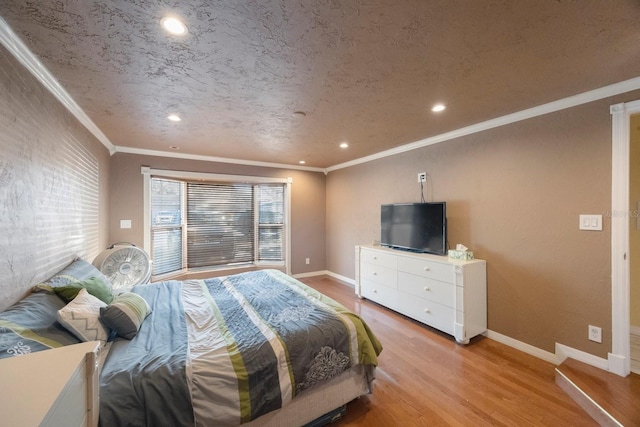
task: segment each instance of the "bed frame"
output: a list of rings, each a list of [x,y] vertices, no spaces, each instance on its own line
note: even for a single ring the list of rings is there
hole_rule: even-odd
[[[357,398],[371,392],[371,383],[375,376],[375,368],[366,369],[363,365],[358,365],[343,373],[327,383],[302,393],[286,406],[280,409],[264,415],[242,426],[254,427],[259,426],[263,427],[304,426]],[[323,425],[319,423],[313,425]]]

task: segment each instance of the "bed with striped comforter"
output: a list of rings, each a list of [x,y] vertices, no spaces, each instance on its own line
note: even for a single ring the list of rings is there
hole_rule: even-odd
[[[356,365],[375,366],[382,347],[368,327],[361,319],[336,302],[277,270],[264,270],[219,278],[184,281],[169,281],[135,287],[133,291],[143,296],[153,309],[136,336],[132,341],[118,339],[113,343],[101,374],[100,421],[102,426],[129,425],[237,425],[248,422],[288,404],[298,395],[337,376]]]

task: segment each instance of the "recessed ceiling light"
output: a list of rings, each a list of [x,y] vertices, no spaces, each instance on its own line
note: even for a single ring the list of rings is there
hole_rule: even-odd
[[[303,111],[296,111],[292,113],[293,117],[300,118],[306,117],[306,113]]]
[[[433,106],[431,110],[433,112],[440,112],[445,110],[446,108],[447,107],[443,104],[437,104]]]
[[[180,36],[187,34],[188,30],[185,24],[179,19],[175,17],[165,17],[161,19],[161,24],[164,29],[171,34]]]
[[[170,121],[177,122],[181,121],[181,118],[176,114],[171,114],[168,116],[167,117]]]
[[[340,148],[346,149],[344,148],[348,148],[349,145],[347,144],[349,143],[344,142],[339,145],[340,147]]]
[[[307,163],[303,160],[299,161],[299,164],[305,164]]]

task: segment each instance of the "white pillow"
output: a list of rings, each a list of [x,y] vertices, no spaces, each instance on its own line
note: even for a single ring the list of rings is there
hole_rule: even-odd
[[[57,319],[63,326],[83,341],[101,341],[104,345],[108,338],[108,333],[100,320],[100,308],[108,306],[104,302],[89,293],[83,288],[73,300],[57,312]]]

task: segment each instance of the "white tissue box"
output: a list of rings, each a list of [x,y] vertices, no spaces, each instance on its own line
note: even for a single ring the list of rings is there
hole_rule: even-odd
[[[472,251],[449,250],[448,250],[448,255],[449,259],[468,261],[474,259],[474,255]]]

